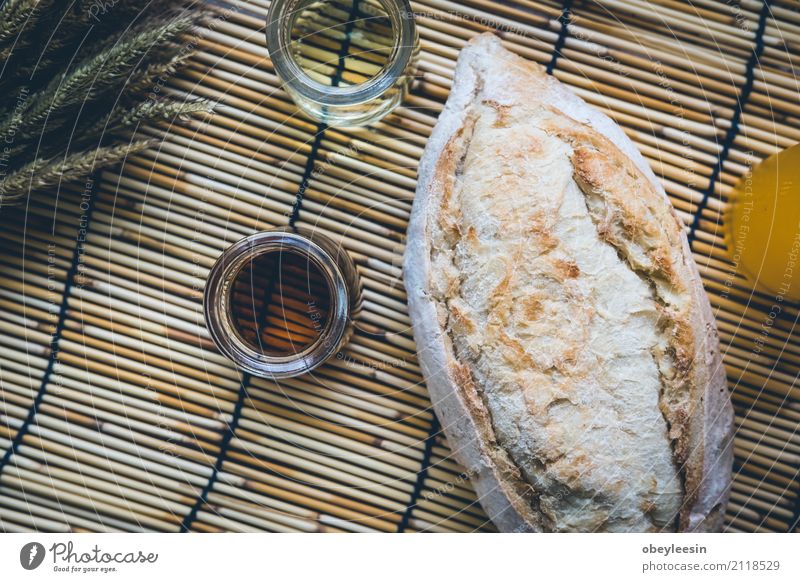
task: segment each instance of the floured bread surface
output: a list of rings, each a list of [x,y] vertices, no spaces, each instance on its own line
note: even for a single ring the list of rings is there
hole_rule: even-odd
[[[683,493],[670,448],[667,422],[658,408],[662,382],[659,361],[668,348],[658,300],[651,283],[635,271],[608,238],[603,208],[594,213],[573,174],[580,150],[546,127],[560,123],[560,115],[543,107],[504,108],[490,101],[472,105],[465,134],[450,150],[457,173],[441,204],[439,217],[432,225],[432,291],[459,361],[464,362],[481,390],[498,440],[529,483],[542,492],[537,503],[552,529],[588,531],[597,529],[642,531],[670,527],[678,513]]]
[[[625,155],[611,138],[630,151],[632,146],[606,117],[576,121],[589,108],[572,95],[557,108],[559,91],[548,78],[541,82],[540,95],[525,94],[538,87],[502,81],[510,74],[498,56],[508,55],[517,75],[543,76],[537,68],[505,52],[493,38],[481,38],[468,50],[491,52],[498,78],[493,80],[490,65],[482,71],[479,59],[458,67],[467,89],[455,88],[434,144],[423,161],[406,262],[407,287],[422,368],[455,454],[474,476],[484,506],[501,529],[549,531],[665,531],[718,528],[730,477],[730,459],[724,445],[730,434],[730,409],[713,324],[679,225],[665,197],[638,155]]]

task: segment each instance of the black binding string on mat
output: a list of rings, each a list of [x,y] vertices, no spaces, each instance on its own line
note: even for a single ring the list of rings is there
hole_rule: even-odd
[[[50,341],[50,352],[45,370],[39,387],[27,415],[12,441],[11,445],[0,460],[0,474],[2,472],[18,449],[24,437],[28,432],[45,396],[55,363],[58,357],[60,340],[66,323],[69,298],[76,276],[79,272],[84,247],[80,234],[88,231],[95,205],[97,190],[97,175],[92,175],[87,182],[88,187],[84,192],[84,196],[89,195],[88,207],[79,218],[79,223],[75,238],[76,243],[67,275],[59,311],[57,324]],[[56,207],[53,212],[58,212]]]
[[[213,468],[212,473],[190,511],[184,518],[181,523],[180,530],[183,534],[189,532],[192,524],[196,519],[200,508],[206,504],[208,496],[217,480],[222,467],[233,436],[240,420],[244,403],[246,392],[252,377],[245,372],[242,377],[235,407],[233,412],[231,421],[229,422],[220,445],[220,450]]]
[[[322,141],[329,126],[325,122],[320,122],[317,127],[317,131],[296,196],[289,220],[289,226],[294,229],[300,213],[306,191],[308,187]],[[353,0],[347,24],[345,28],[345,36],[338,54],[337,66],[331,81],[333,87],[338,87],[346,67],[346,57],[349,51],[358,8],[359,0]]]
[[[755,69],[764,50],[764,35],[767,19],[770,9],[771,0],[764,0],[759,17],[755,46],[748,60],[746,67],[746,79],[739,96],[737,107],[734,111],[729,128],[723,141],[717,164],[713,168],[708,187],[703,193],[702,198],[695,211],[687,237],[690,245],[694,242],[703,212],[707,206],[710,198],[714,192],[725,162],[726,162],[734,141],[738,135],[741,117],[746,106],[753,88],[755,77]]]
[[[546,69],[548,74],[551,75],[555,69],[556,65],[569,33],[568,27],[571,20],[571,13],[573,0],[564,0],[561,13],[558,20],[561,26],[554,48],[551,60]]]
[[[431,460],[434,443],[437,436],[440,430],[440,426],[437,418],[434,413],[430,429],[425,441],[424,452],[421,468],[417,475],[413,491],[408,505],[402,517],[397,529],[397,533],[403,533],[408,527],[411,516],[420,498],[428,472],[431,466]]]
[[[211,475],[191,509],[182,521],[180,532],[187,533],[196,519],[199,511],[207,502],[207,498],[218,478],[219,473],[222,469],[231,442],[241,417],[247,390],[252,379],[251,374],[243,373],[232,418],[227,427]],[[299,219],[305,194],[311,179],[322,141],[329,126],[321,121],[317,126],[316,133],[295,198],[289,217],[289,227],[295,230],[295,224]],[[332,85],[337,87],[341,80],[346,64],[346,56],[351,44],[351,36],[354,26],[359,0],[354,0],[345,31],[345,38],[342,43],[338,56],[337,68],[332,79]],[[274,283],[278,275],[279,266],[277,262],[265,296],[265,301],[262,307],[262,316],[257,321],[263,320],[268,309]]]
[[[299,188],[298,189],[289,219],[289,227],[294,229],[295,225],[299,218],[305,194],[309,184],[317,158],[319,149],[323,138],[328,127],[325,123],[320,123],[317,128],[317,132],[309,154]]]

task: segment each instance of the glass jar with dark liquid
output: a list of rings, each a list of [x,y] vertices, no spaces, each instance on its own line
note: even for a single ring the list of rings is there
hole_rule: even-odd
[[[339,351],[350,338],[354,318],[360,309],[361,285],[356,268],[348,254],[329,238],[306,229],[277,229],[257,233],[234,244],[223,253],[212,268],[207,281],[204,299],[205,316],[210,335],[220,351],[248,373],[262,377],[279,378],[296,376],[313,370]]]

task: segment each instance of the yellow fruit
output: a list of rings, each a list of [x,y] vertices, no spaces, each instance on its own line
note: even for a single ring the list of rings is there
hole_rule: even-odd
[[[755,167],[741,179],[730,202],[726,218],[726,242],[735,268],[760,290],[774,294],[778,300],[800,301],[800,192],[800,143],[770,157]]]

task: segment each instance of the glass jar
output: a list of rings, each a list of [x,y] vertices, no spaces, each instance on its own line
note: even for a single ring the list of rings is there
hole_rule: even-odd
[[[284,378],[297,376],[313,370],[338,352],[349,339],[361,302],[361,282],[353,261],[344,249],[325,236],[307,229],[288,228],[260,232],[242,239],[224,251],[210,271],[204,293],[204,313],[210,335],[221,352],[249,374],[270,378]],[[261,325],[265,321],[285,321],[285,329],[271,332],[263,342]],[[263,279],[271,290],[263,296],[263,304],[257,305],[255,282]],[[285,337],[285,331],[298,329],[298,320],[300,332],[294,335],[303,338],[304,343],[295,345],[294,341]],[[283,266],[289,264],[292,270],[283,281]],[[241,305],[245,305],[248,317],[239,317]],[[294,287],[288,284],[289,277],[294,277]],[[308,286],[302,286],[303,272]],[[258,273],[266,269],[274,272]]]
[[[409,0],[343,0],[344,4],[352,8],[349,14],[341,10],[342,2],[321,2],[317,0],[273,0],[268,11],[266,27],[267,46],[276,73],[284,84],[284,88],[300,109],[313,119],[330,126],[358,126],[375,122],[394,110],[404,100],[414,74],[419,50],[419,40]],[[315,62],[310,68],[302,55],[303,43],[314,35],[329,32],[322,42],[308,50]],[[391,24],[378,30],[353,30],[354,22],[376,23],[378,10],[382,21]],[[371,75],[363,76],[355,69],[376,65],[363,59],[375,60],[381,55],[382,66]],[[296,27],[301,18],[308,33],[296,36]],[[335,29],[336,18],[342,25],[346,30]],[[313,16],[329,9],[331,17],[327,13],[317,18]],[[349,83],[343,80],[352,75]]]

